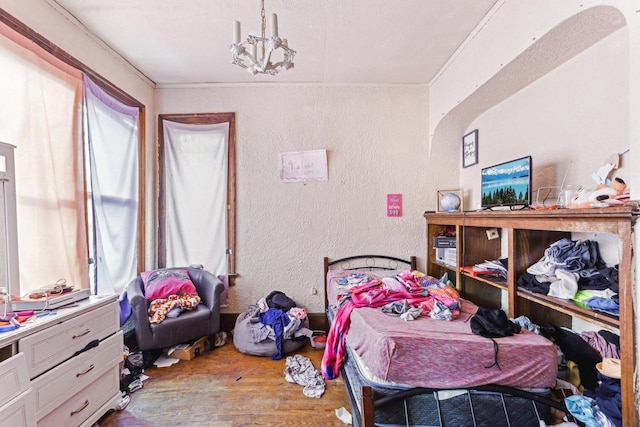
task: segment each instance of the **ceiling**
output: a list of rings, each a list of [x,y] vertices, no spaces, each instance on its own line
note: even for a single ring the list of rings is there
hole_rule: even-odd
[[[243,40],[249,32],[259,35],[261,26],[260,0],[47,0],[52,6],[73,16],[95,36],[121,55],[134,67],[159,86],[208,84],[279,83],[359,84],[427,84],[498,0],[265,0],[268,35],[270,13],[278,14],[279,37],[288,39],[289,47],[297,52],[294,68],[274,76],[251,74],[231,63],[232,24],[235,19],[241,22]]]

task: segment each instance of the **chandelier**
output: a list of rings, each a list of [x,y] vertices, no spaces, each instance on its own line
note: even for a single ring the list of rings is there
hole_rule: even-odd
[[[294,67],[293,59],[296,52],[288,47],[287,39],[281,39],[278,34],[277,18],[277,14],[271,14],[270,28],[271,30],[271,36],[267,38],[265,35],[266,27],[266,20],[264,4],[264,0],[261,0],[261,36],[248,35],[246,41],[241,41],[241,29],[239,21],[234,21],[233,28],[233,43],[230,48],[232,55],[232,63],[239,66],[254,75],[259,73],[264,74],[276,75],[282,69],[287,70]],[[281,51],[282,60],[276,62],[272,62],[272,56],[277,55],[277,51]]]

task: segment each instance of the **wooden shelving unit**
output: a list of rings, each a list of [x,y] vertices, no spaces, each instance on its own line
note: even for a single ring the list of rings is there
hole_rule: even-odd
[[[622,372],[621,380],[623,425],[638,426],[638,416],[635,402],[634,375],[636,363],[632,270],[632,234],[639,211],[631,207],[596,209],[570,209],[539,211],[531,210],[512,211],[508,210],[476,212],[444,213],[426,212],[427,230],[427,251],[426,262],[428,274],[438,277],[448,271],[449,277],[465,298],[487,308],[501,308],[503,291],[507,293],[507,311],[511,317],[526,315],[535,323],[543,325],[549,322],[559,326],[571,327],[572,319],[576,318],[589,322],[601,328],[619,331]],[[571,302],[528,291],[517,287],[517,279],[527,268],[540,260],[548,246],[564,237],[571,237],[574,232],[616,235],[618,240],[620,318],[583,308]],[[456,241],[457,267],[446,266],[436,260],[435,251],[432,247],[432,239],[446,229],[455,229]],[[508,258],[508,276],[505,281],[491,277],[475,276],[461,271],[459,267],[472,265],[488,260],[495,260],[503,257]],[[490,239],[487,230],[498,229],[499,237]]]

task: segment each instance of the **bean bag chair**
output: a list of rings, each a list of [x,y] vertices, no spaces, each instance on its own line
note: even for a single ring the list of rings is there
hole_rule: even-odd
[[[274,328],[270,329],[264,323],[260,322],[260,309],[256,306],[252,306],[246,311],[240,314],[236,321],[233,333],[233,341],[234,345],[241,353],[258,356],[267,356],[273,359],[279,359],[286,354],[296,351],[303,347],[308,339],[304,334],[298,337],[292,335],[283,334],[281,353],[279,350],[272,332]],[[308,317],[305,317],[300,323],[296,330],[309,327]]]

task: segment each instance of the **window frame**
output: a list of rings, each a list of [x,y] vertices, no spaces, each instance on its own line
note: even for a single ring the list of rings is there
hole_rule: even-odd
[[[138,270],[143,272],[145,263],[145,243],[146,239],[145,226],[145,205],[144,201],[146,197],[144,178],[146,174],[146,153],[145,149],[146,133],[146,106],[139,101],[116,86],[91,68],[56,45],[0,7],[0,23],[4,25],[31,41],[38,47],[70,66],[82,72],[103,90],[124,104],[139,109],[138,127],[139,131],[139,145],[138,150],[139,154],[138,173],[139,177],[138,188],[138,198],[139,202],[137,223],[138,233]],[[88,234],[90,230],[86,229],[87,247],[89,238]],[[85,182],[84,192],[86,199],[87,191]],[[86,253],[87,263],[90,255]],[[89,214],[85,209],[85,217]],[[85,177],[87,173],[85,169],[84,173]]]
[[[185,124],[199,124],[203,125],[229,123],[228,150],[227,164],[228,168],[227,185],[227,248],[229,277],[237,277],[236,268],[236,167],[235,112],[223,112],[221,113],[198,113],[176,114],[158,114],[158,121],[158,204],[157,227],[158,244],[157,258],[159,267],[166,267],[166,245],[164,227],[162,226],[166,216],[166,204],[164,176],[164,121],[168,121]]]

